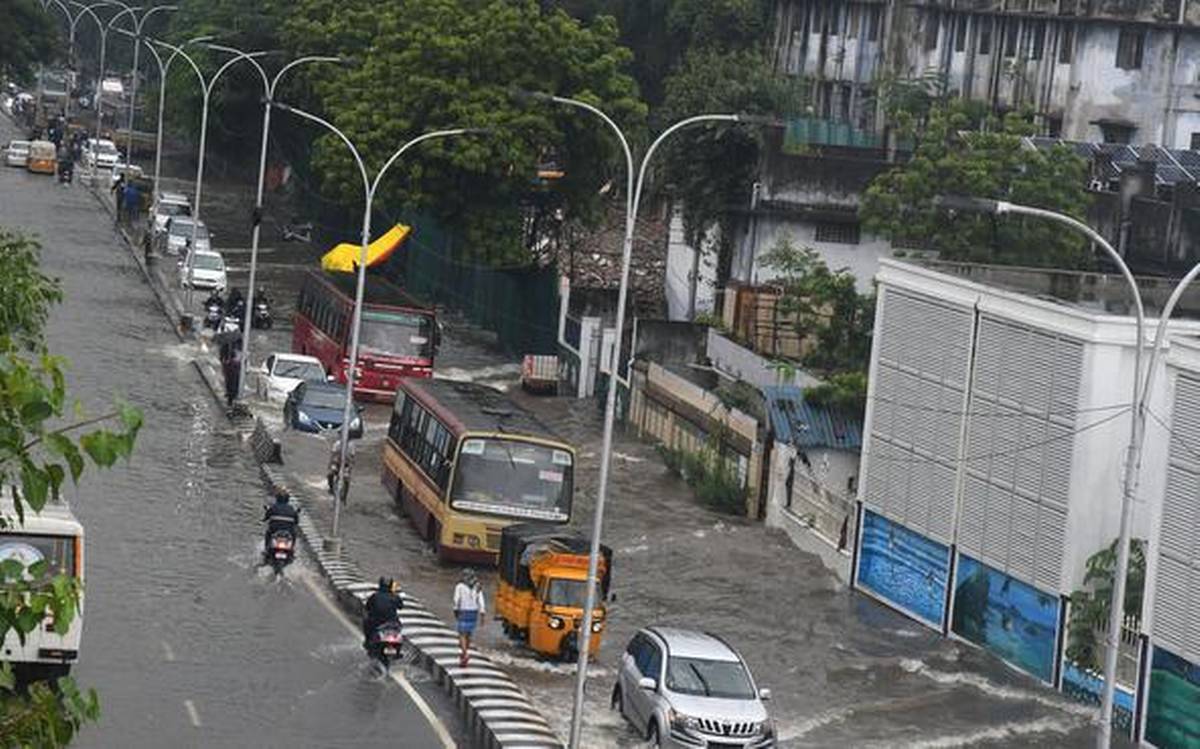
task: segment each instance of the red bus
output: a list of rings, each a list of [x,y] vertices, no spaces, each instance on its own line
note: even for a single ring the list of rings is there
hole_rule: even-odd
[[[439,331],[434,310],[417,302],[395,285],[369,275],[366,280],[359,352],[359,368],[355,380],[355,391],[361,397],[388,402],[392,399],[402,377],[431,378],[433,369],[434,357],[439,344]],[[356,275],[351,273],[310,272],[303,280],[294,316],[292,352],[316,357],[339,382],[346,383],[352,333],[351,326],[356,288]]]

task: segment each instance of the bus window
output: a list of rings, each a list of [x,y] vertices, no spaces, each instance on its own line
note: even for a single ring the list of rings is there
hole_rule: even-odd
[[[433,336],[433,327],[431,318],[424,315],[396,312],[364,311],[360,335],[360,344],[364,350],[385,354],[426,358],[432,356]]]
[[[508,439],[471,438],[464,440],[460,449],[451,496],[452,506],[459,509],[561,521],[569,520],[573,477],[572,455],[566,451],[532,443]]]
[[[76,575],[75,554],[75,546],[73,537],[12,533],[5,532],[0,538],[0,562],[10,559],[14,559],[26,567],[40,561],[47,561],[46,578],[62,574]]]

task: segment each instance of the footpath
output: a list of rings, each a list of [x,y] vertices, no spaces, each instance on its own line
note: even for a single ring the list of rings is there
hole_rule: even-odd
[[[742,654],[759,684],[775,695],[769,706],[782,747],[869,746],[1084,746],[1090,743],[1091,712],[974,648],[942,637],[844,588],[817,558],[795,549],[784,535],[757,522],[723,515],[699,505],[685,483],[666,469],[653,447],[618,431],[603,540],[614,549],[613,602],[599,655],[589,673],[582,747],[638,746],[645,744],[608,705],[624,646],[640,627],[661,623],[720,634]],[[330,445],[321,438],[283,429],[279,405],[249,399],[245,433],[263,461],[278,442],[284,463],[262,468],[268,485],[287,487],[305,506],[303,532],[322,570],[347,609],[355,610],[377,575],[399,579],[411,604],[406,627],[428,670],[455,695],[478,745],[560,746],[570,723],[575,666],[537,658],[505,637],[495,621],[487,621],[475,638],[478,652],[467,669],[458,669],[453,633],[442,623],[451,619],[450,597],[459,569],[439,563],[380,484],[381,455],[391,409],[368,407],[349,497],[340,514],[341,555],[326,554],[321,543],[332,526],[333,502],[324,485]],[[600,413],[597,401],[531,396],[509,387],[512,396],[577,448],[574,524],[584,533],[593,515],[601,443]],[[488,348],[486,338],[451,324],[437,367],[439,377],[482,380],[506,388],[515,381],[516,364]],[[174,323],[184,309],[171,284],[175,262],[159,260],[145,271]],[[253,344],[257,358],[272,350],[290,350],[282,329]],[[222,389],[212,354],[196,362],[219,401]],[[495,570],[479,570],[490,603],[495,596]],[[129,237],[135,258],[145,269],[137,237]]]
[[[473,747],[500,747],[559,748],[564,744],[510,676],[484,654],[474,649],[468,666],[460,667],[458,638],[454,630],[408,591],[402,593],[405,603],[400,618],[410,658],[419,663],[453,698]],[[301,511],[300,534],[340,604],[354,618],[361,616],[363,603],[375,587],[374,576],[364,574],[348,551],[329,551],[317,508],[323,503],[319,493],[290,477],[281,465],[272,464],[280,457],[279,445],[262,420],[240,410],[228,414],[257,460],[269,496],[281,490],[288,491]],[[204,332],[187,332],[179,325],[187,304],[172,284],[175,259],[144,255],[140,227],[118,226],[129,249],[181,340],[200,340],[202,353],[191,362],[219,405],[224,406],[224,387],[213,347],[206,345]],[[111,216],[115,210],[112,197],[103,182],[88,187]],[[259,403],[252,411],[267,414]]]

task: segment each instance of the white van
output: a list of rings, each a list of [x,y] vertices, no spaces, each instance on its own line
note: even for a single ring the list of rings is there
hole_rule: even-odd
[[[42,560],[48,561],[47,574],[51,576],[60,574],[73,575],[82,583],[84,578],[84,529],[65,502],[48,502],[39,515],[26,509],[24,525],[0,529],[0,561],[15,559],[27,566]],[[20,675],[32,679],[49,679],[67,675],[71,667],[78,659],[83,622],[83,600],[82,593],[75,617],[65,633],[55,632],[50,616],[28,635],[23,646],[15,632],[9,631],[0,647],[4,660],[11,662]],[[10,497],[0,502],[0,515],[15,522],[15,511]]]

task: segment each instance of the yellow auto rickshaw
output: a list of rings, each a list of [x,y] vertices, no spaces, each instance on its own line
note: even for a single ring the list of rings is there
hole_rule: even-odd
[[[31,142],[26,167],[29,172],[55,175],[57,168],[57,150],[53,142],[42,140]]]
[[[499,575],[495,600],[497,618],[501,619],[505,633],[541,655],[569,660],[577,657],[584,610],[586,604],[589,540],[580,535],[564,531],[561,527],[542,524],[518,524],[503,528],[500,546]],[[606,601],[608,595],[612,564],[612,550],[602,544],[598,575],[597,606],[593,612],[592,634],[589,644],[589,655],[598,653],[607,615]]]

